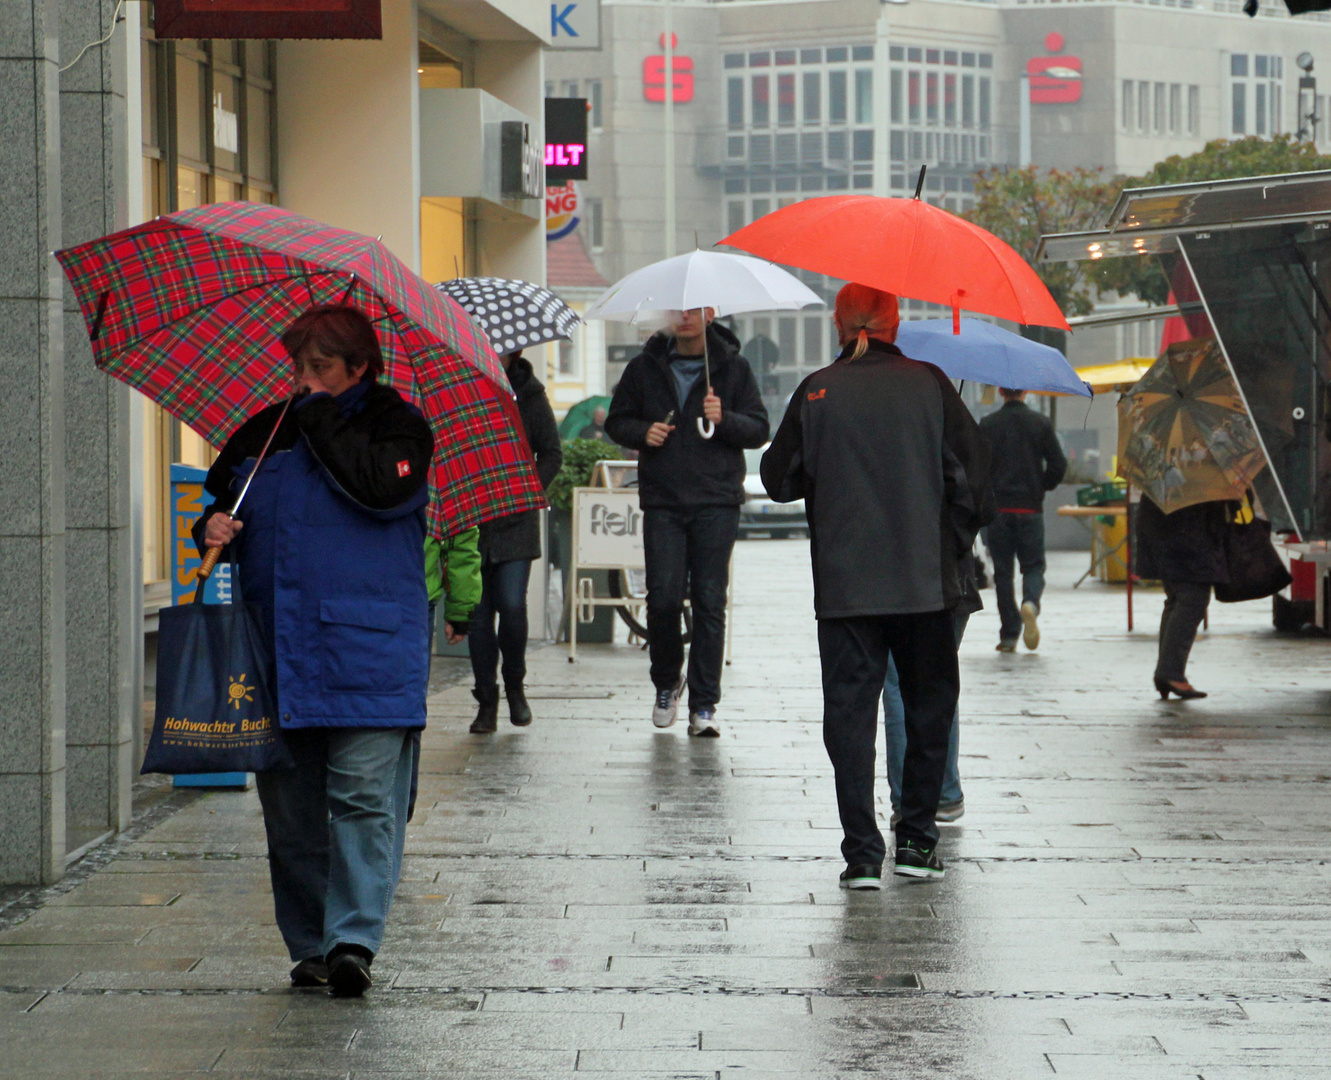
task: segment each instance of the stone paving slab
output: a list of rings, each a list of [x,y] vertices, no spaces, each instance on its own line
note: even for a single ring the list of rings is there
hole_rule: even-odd
[[[272,919],[259,806],[253,793],[204,793],[112,849],[101,868],[0,933],[0,1076],[166,1080],[209,1073],[277,1080],[572,1077],[627,1078],[922,1076],[983,1080],[1053,1076],[1294,1080],[1331,1078],[1331,897],[1325,786],[1331,782],[1331,642],[1272,634],[1266,604],[1214,606],[1189,674],[1214,696],[1200,702],[1161,704],[1149,686],[1161,594],[1137,594],[1138,632],[1126,633],[1122,591],[1093,583],[1071,590],[1085,557],[1052,555],[1039,653],[995,654],[995,614],[977,614],[963,646],[962,767],[968,813],[943,831],[948,878],[933,884],[888,879],[878,895],[839,891],[839,826],[819,724],[821,707],[805,542],[746,541],[738,548],[735,633],[718,741],[650,728],[645,655],[629,645],[587,647],[571,667],[562,648],[533,649],[529,682],[537,723],[483,739],[465,733],[474,707],[454,660],[436,670],[418,814],[409,831],[403,879],[370,997],[355,1003],[286,988],[287,962]]]

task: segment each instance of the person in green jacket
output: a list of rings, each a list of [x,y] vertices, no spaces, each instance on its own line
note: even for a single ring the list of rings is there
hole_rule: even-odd
[[[430,659],[433,654],[433,638],[438,602],[443,598],[445,606],[445,637],[448,644],[455,645],[463,641],[468,632],[472,612],[481,597],[482,585],[478,527],[473,527],[443,541],[429,535],[425,542],[425,572],[429,604],[429,627],[427,651],[427,679]],[[413,732],[413,765],[408,814],[408,821],[413,815],[417,800],[420,756],[421,731]]]

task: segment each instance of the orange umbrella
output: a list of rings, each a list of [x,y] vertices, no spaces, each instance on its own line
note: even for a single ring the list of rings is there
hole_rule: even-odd
[[[1062,311],[1033,269],[1010,246],[984,229],[918,199],[887,198],[864,195],[847,195],[807,199],[775,211],[726,237],[722,242],[782,265],[793,266],[868,285],[891,293],[952,307],[956,329],[963,309],[1024,324],[1070,329]]]

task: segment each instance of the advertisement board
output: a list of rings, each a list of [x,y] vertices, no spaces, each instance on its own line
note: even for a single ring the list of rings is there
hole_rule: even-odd
[[[576,548],[575,562],[579,568],[638,569],[645,567],[643,540],[643,516],[638,504],[640,495],[637,489],[587,488],[574,488],[574,532]]]

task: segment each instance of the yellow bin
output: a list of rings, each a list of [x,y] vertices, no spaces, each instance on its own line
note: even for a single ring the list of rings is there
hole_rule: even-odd
[[[1127,536],[1127,515],[1104,515],[1094,517],[1092,558],[1098,560],[1097,573],[1099,580],[1111,583],[1125,583],[1127,578],[1126,563],[1126,546],[1119,548]],[[1114,552],[1117,548],[1117,553],[1101,559],[1108,552]]]

